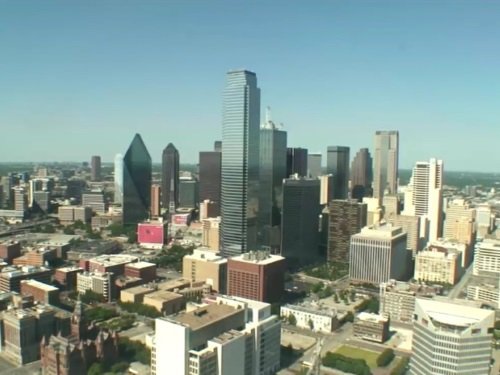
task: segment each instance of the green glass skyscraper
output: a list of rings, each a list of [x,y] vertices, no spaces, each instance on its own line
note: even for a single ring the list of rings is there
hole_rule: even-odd
[[[151,194],[152,162],[150,155],[140,135],[136,134],[123,158],[123,224],[129,224],[134,225],[148,217],[150,208]]]
[[[266,120],[262,125],[260,129],[260,194],[258,222],[258,248],[270,249],[273,252],[278,252],[280,245],[280,234],[281,212],[283,188],[283,179],[287,177],[287,133],[274,123],[270,118],[270,109],[266,113]]]
[[[244,70],[228,71],[226,78],[226,85],[223,96],[223,131],[222,154],[221,189],[221,233],[220,238],[222,254],[228,256],[236,255],[255,249],[257,244],[257,216],[259,208],[259,142],[260,120],[260,90],[257,86],[257,78],[255,73]]]

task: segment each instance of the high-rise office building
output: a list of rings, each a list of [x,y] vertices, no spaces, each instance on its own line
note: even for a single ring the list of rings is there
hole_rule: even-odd
[[[287,138],[287,133],[279,128],[270,118],[270,112],[268,108],[266,115],[266,121],[262,125],[260,131],[260,165],[259,169],[260,189],[259,211],[258,218],[258,247],[269,249],[277,249],[280,245],[280,231],[283,189],[283,180],[286,176]]]
[[[259,194],[259,170],[260,90],[257,85],[257,78],[255,73],[244,70],[228,71],[223,97],[223,131],[222,154],[221,203],[221,251],[224,256],[237,255],[256,248],[257,241],[257,221]]]
[[[356,154],[351,165],[351,197],[360,201],[366,196],[371,196],[373,174],[372,165],[372,159],[368,148],[361,148]]]
[[[309,153],[307,162],[308,168],[308,177],[312,178],[316,178],[323,174],[322,171],[322,154],[320,153]]]
[[[101,179],[101,157],[99,156],[92,156],[91,161],[91,181],[100,181]]]
[[[474,263],[473,274],[479,276],[488,277],[492,277],[496,278],[500,277],[500,240],[496,239],[486,239],[482,241],[477,243],[475,247],[474,258]]]
[[[152,164],[150,155],[140,135],[136,134],[127,151],[123,159],[123,223],[134,225],[148,218],[150,209],[151,195]]]
[[[161,214],[161,186],[158,184],[152,184],[151,187],[151,201],[150,214],[151,218],[156,218],[160,216]]]
[[[429,162],[417,162],[413,169],[413,173],[405,194],[403,215],[418,216],[421,218],[421,226],[420,233],[426,240],[431,241],[441,238],[443,217],[442,201],[443,171],[443,164],[442,160],[431,159]]]
[[[319,216],[321,212],[319,203],[320,183],[319,179],[307,179],[298,177],[283,180],[283,191],[281,239],[281,255],[285,257],[290,266],[298,266],[307,264],[318,260],[319,232]]]
[[[114,161],[114,203],[119,204],[123,204],[123,154],[116,154]]]
[[[454,199],[447,204],[443,232],[443,238],[454,239],[464,243],[470,246],[473,243],[475,235],[475,220],[476,212],[474,208],[472,208],[469,202],[463,199]]]
[[[177,208],[179,203],[179,152],[172,143],[169,143],[163,151],[162,158],[162,205],[163,209],[169,209],[173,207]],[[174,196],[171,195],[173,191]]]
[[[374,181],[373,196],[380,199],[380,203],[385,191],[389,194],[397,194],[398,174],[399,144],[399,131],[378,131],[375,133],[374,152],[374,164],[373,179]]]
[[[397,227],[402,227],[403,231],[407,233],[407,249],[411,250],[414,256],[422,247],[420,239],[420,218],[417,216],[413,216],[397,215],[386,220],[387,222]]]
[[[214,203],[216,209],[215,216],[221,215],[220,214],[221,184],[221,161],[222,155],[221,151],[208,151],[199,153],[199,195],[200,201],[209,200]]]
[[[406,247],[406,233],[400,228],[389,224],[377,226],[366,227],[361,230],[361,232],[352,236],[350,242],[349,276],[351,281],[361,283],[368,283],[379,284],[393,279],[398,280],[405,280],[408,278],[409,264],[410,257]]]
[[[271,314],[270,304],[234,297],[219,296],[213,303],[189,312],[182,312],[174,316],[156,319],[156,333],[151,358],[151,375],[171,374],[182,375],[200,375],[204,374],[217,375],[269,375],[276,374],[280,367],[280,341],[281,323],[278,317]]]
[[[222,152],[222,141],[215,141],[214,144],[214,151],[217,152]]]
[[[199,185],[197,180],[191,179],[180,179],[179,186],[179,207],[186,208],[197,208],[199,201]]]
[[[491,344],[495,319],[495,311],[483,309],[462,304],[439,301],[431,299],[421,299],[417,298],[415,303],[412,354],[409,375],[445,374],[450,375],[470,374],[479,375],[490,375],[490,362],[492,354],[492,348]]]
[[[333,175],[333,180],[332,199],[348,199],[349,172],[349,165],[350,159],[349,154],[350,150],[349,147],[341,146],[329,146],[327,150],[327,173]]]
[[[287,178],[294,174],[296,174],[301,177],[306,177],[308,172],[308,150],[303,148],[287,148]]]
[[[360,232],[362,228],[366,226],[367,220],[367,204],[360,203],[355,200],[332,200],[329,204],[329,219],[327,257],[328,262],[341,262],[345,263],[349,262],[349,256],[350,240],[352,236]]]

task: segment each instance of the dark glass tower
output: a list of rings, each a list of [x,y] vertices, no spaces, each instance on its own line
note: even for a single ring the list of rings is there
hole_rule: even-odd
[[[257,78],[255,73],[244,70],[228,71],[226,78],[226,85],[223,96],[223,129],[222,152],[221,203],[221,223],[220,238],[222,254],[226,256],[236,255],[255,249],[257,242],[257,221],[259,193],[259,141],[260,119],[260,90],[257,86]]]
[[[369,150],[366,148],[361,148],[357,153],[354,158],[352,162],[351,171],[351,186],[352,184],[351,197],[357,200],[362,202],[362,198],[371,195],[371,188],[373,172],[372,171],[372,159]]]
[[[333,174],[333,180],[332,199],[348,199],[349,170],[349,164],[350,160],[349,155],[349,147],[339,146],[329,146],[327,149],[327,174]]]
[[[123,159],[123,223],[126,225],[134,225],[148,217],[150,208],[151,195],[152,161],[149,153],[140,135],[136,134]]]
[[[178,207],[179,203],[179,152],[172,143],[169,143],[163,151],[162,158],[162,205],[163,209],[170,209],[170,207]]]
[[[319,222],[320,208],[319,200],[320,194],[320,181],[317,179],[292,178],[284,180],[283,185],[282,224],[281,255],[287,258],[287,263],[292,267],[304,265],[318,260],[319,249],[320,221]]]
[[[101,157],[99,156],[92,156],[91,161],[91,181],[100,181],[101,179]]]
[[[298,174],[299,177],[306,177],[308,173],[308,150],[303,148],[287,148],[287,178],[294,174]]]
[[[286,178],[287,134],[285,131],[281,130],[270,120],[268,111],[266,121],[260,129],[260,193],[259,210],[258,243],[259,247],[278,251],[280,244],[280,233],[282,194],[283,179]]]
[[[199,153],[199,197],[201,202],[207,199],[213,201],[215,204],[217,217],[220,213],[221,185],[221,159],[222,153],[219,151],[208,151]]]

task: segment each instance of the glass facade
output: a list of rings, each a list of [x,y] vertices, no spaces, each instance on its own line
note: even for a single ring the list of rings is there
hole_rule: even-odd
[[[269,121],[260,129],[260,190],[259,214],[258,237],[258,246],[262,248],[268,248],[274,251],[279,249],[280,243],[280,230],[283,183],[283,179],[286,178],[287,148],[287,133],[276,128],[273,123]]]
[[[287,148],[287,178],[294,174],[298,174],[299,177],[306,177],[308,172],[308,149],[300,148]]]
[[[201,201],[208,199],[214,202],[216,206],[216,216],[220,216],[220,205],[221,183],[221,151],[208,151],[199,153],[199,197]]]
[[[169,210],[171,199],[174,199],[173,206],[178,207],[179,203],[179,155],[178,151],[172,143],[169,143],[163,151],[162,158],[162,207]],[[174,197],[171,197],[172,193]]]
[[[332,199],[348,199],[349,170],[350,157],[349,154],[349,147],[339,146],[329,146],[327,150],[327,174],[333,174],[333,185],[331,193]]]
[[[255,249],[257,241],[257,221],[259,194],[259,142],[260,120],[260,90],[257,86],[257,78],[255,73],[243,70],[228,72],[223,98],[223,126],[221,192],[221,234],[220,238],[222,254],[227,256],[236,255]]]
[[[148,151],[140,135],[136,134],[123,159],[123,224],[136,224],[148,218],[149,214],[151,195],[152,161]]]

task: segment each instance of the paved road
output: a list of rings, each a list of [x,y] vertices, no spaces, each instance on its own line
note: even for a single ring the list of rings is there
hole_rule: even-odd
[[[449,293],[448,296],[449,299],[453,299],[459,297],[461,291],[464,289],[472,275],[473,268],[473,264],[471,264],[464,274],[459,282],[452,289]]]

